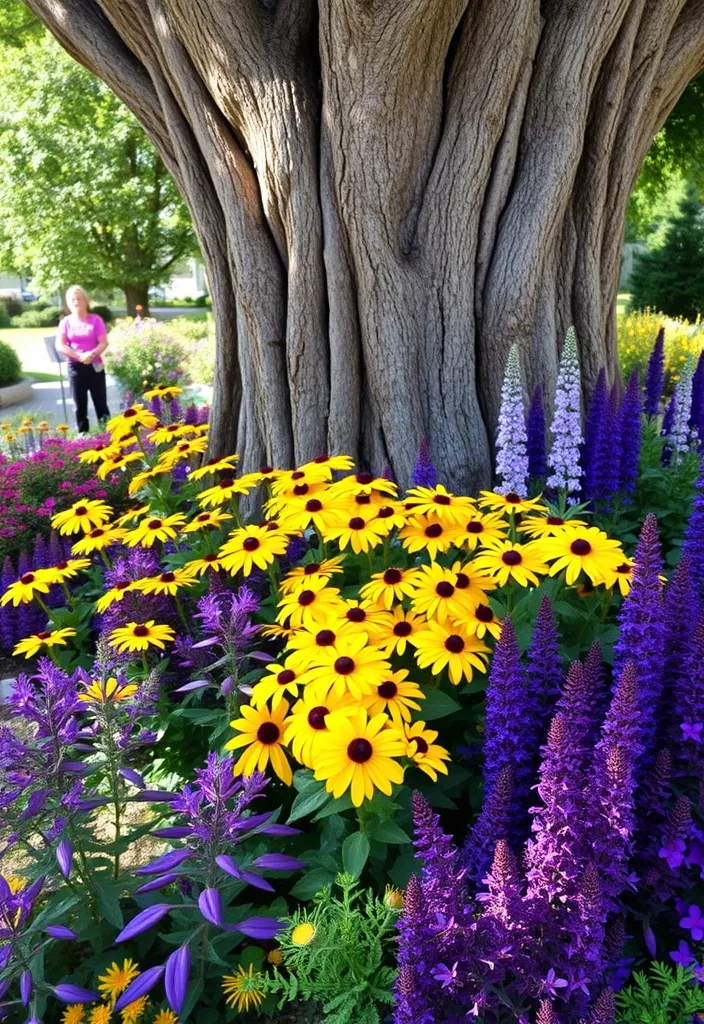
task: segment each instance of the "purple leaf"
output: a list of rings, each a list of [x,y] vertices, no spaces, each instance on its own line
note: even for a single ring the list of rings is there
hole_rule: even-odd
[[[126,781],[130,782],[142,790],[146,789],[146,784],[140,774],[133,769],[127,767],[119,768],[119,772]]]
[[[132,797],[133,801],[138,802],[171,802],[176,799],[177,794],[166,791],[149,790],[145,790]]]
[[[128,987],[122,994],[114,1005],[114,1012],[117,1013],[125,1009],[130,1003],[134,1002],[152,990],[159,981],[165,970],[165,965],[160,965],[148,969],[138,976]]]
[[[69,928],[62,925],[49,925],[44,929],[52,938],[66,940],[76,940],[78,935]]]
[[[268,870],[283,871],[298,870],[306,867],[305,863],[291,856],[275,853],[266,853],[255,859],[252,866],[258,868]]]
[[[212,685],[208,680],[197,680],[188,683],[174,690],[175,693],[188,692],[199,689]]]
[[[219,892],[212,888],[207,888],[198,896],[198,903],[202,916],[208,921],[218,926],[222,926],[222,900]]]
[[[63,876],[68,880],[70,875],[73,855],[73,844],[68,838],[64,838],[56,849],[56,859],[60,870]]]
[[[115,943],[123,942],[147,930],[155,924],[170,911],[173,907],[167,904],[155,904],[138,913],[132,920],[119,934],[115,940]]]
[[[20,995],[22,1003],[26,1008],[29,1004],[32,991],[33,981],[31,973],[29,970],[24,970],[20,979]]]
[[[134,873],[139,876],[157,875],[170,871],[178,866],[193,855],[194,851],[190,849],[182,849],[168,852],[149,864],[137,869]]]
[[[149,881],[136,889],[134,893],[141,893],[159,890],[183,877],[181,872],[163,875]]]
[[[53,990],[58,999],[66,1003],[87,1003],[100,1000],[99,993],[92,992],[71,984],[61,984],[56,986]]]
[[[152,831],[151,833],[154,837],[168,839],[179,839],[184,838],[190,835],[192,831],[191,828],[183,826],[174,826]]]
[[[184,945],[169,956],[166,964],[165,981],[166,998],[175,1014],[180,1015],[186,998],[191,962],[191,958],[188,945]]]
[[[252,917],[242,921],[235,925],[227,925],[225,930],[232,931],[238,931],[251,938],[258,939],[271,939],[284,927],[283,923],[270,918],[262,917]]]

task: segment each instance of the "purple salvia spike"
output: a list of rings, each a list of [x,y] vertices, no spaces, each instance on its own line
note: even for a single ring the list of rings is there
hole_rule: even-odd
[[[570,327],[567,332],[560,359],[555,396],[555,411],[550,429],[552,440],[548,461],[551,472],[546,481],[547,486],[553,490],[564,494],[569,502],[574,503],[581,487],[582,470],[580,463],[580,448],[582,443],[581,424],[581,375],[577,352],[577,340],[574,328]]]
[[[610,507],[610,502],[620,489],[620,470],[622,454],[621,423],[622,416],[621,407],[621,398],[618,386],[614,385],[610,394],[607,412],[607,428],[609,436],[609,456],[602,468],[602,474],[600,482],[604,500],[609,503],[606,507]]]
[[[561,665],[560,648],[560,641],[549,596],[544,596],[541,601],[527,655],[528,663],[528,683],[530,691],[533,696],[531,702],[535,719],[536,739],[534,750],[544,741],[550,719],[554,711],[555,703],[560,694],[564,678]]]
[[[191,956],[187,943],[170,955],[166,963],[165,972],[165,985],[166,997],[172,1010],[177,1015],[181,1014],[186,999],[191,962]]]
[[[704,559],[700,556],[704,546],[704,463],[696,487],[692,511],[688,521],[682,551],[690,556],[692,575],[700,597],[704,598]]]
[[[641,394],[638,370],[634,369],[629,379],[623,398],[621,408],[620,432],[621,442],[620,480],[620,488],[623,494],[630,495],[635,489],[638,473],[641,442]]]
[[[692,398],[690,416],[690,425],[696,431],[700,441],[704,442],[704,351],[700,354],[692,380]]]
[[[601,464],[604,458],[604,437],[606,433],[607,421],[608,393],[606,383],[606,372],[603,367],[599,372],[589,405],[586,422],[585,435],[582,457],[584,476],[584,496],[590,500],[598,496],[598,479]],[[608,453],[608,440],[605,446]]]
[[[646,375],[646,387],[644,407],[647,416],[655,416],[659,413],[664,384],[664,370],[665,366],[664,353],[664,327],[661,327],[658,332],[654,346],[649,359]]]
[[[521,887],[521,881],[516,860],[507,842],[500,839],[496,844],[490,872],[484,880],[487,893],[482,895],[482,915],[493,917],[508,929],[517,929],[523,914]]]
[[[17,640],[22,638],[18,636],[16,621],[17,617],[16,612],[11,603],[0,608],[0,648],[10,651]],[[0,593],[5,593],[8,587],[18,578],[11,559],[8,554],[4,559],[2,571],[0,578]]]
[[[661,429],[661,436],[668,438],[671,434],[674,426],[676,413],[677,404],[676,389],[669,400],[664,413]]]
[[[606,906],[613,911],[620,909],[618,899],[631,883],[628,865],[632,851],[635,820],[633,809],[634,776],[633,763],[626,750],[618,746],[602,750],[596,761],[593,776],[590,780],[588,796],[588,812],[591,828],[589,835],[592,856],[598,865],[602,875]]]
[[[702,616],[691,636],[680,673],[674,679],[671,705],[672,715],[669,731],[670,739],[678,764],[678,772],[704,781],[704,729],[698,728],[704,721],[704,616]]]
[[[526,424],[527,448],[529,475],[532,480],[538,480],[544,478],[547,474],[546,437],[546,425],[544,409],[542,388],[539,384],[535,389],[529,409]]]
[[[579,910],[578,915],[573,916],[570,923],[571,939],[567,962],[586,984],[593,984],[601,979],[604,970],[603,951],[608,910],[604,897],[598,870],[593,863],[588,863],[579,883],[576,902]]]
[[[513,776],[513,765],[505,765],[498,774],[490,791],[485,794],[481,812],[470,833],[462,850],[462,860],[467,866],[468,874],[478,887],[486,875],[491,863],[491,852],[497,841],[512,837],[516,831],[515,822],[516,817],[515,808]]]
[[[637,673],[633,662],[627,662],[617,681],[613,696],[601,730],[601,737],[595,749],[595,767],[602,755],[616,745],[622,749],[632,765],[636,764],[642,752],[640,722],[641,715]]]
[[[150,992],[154,988],[161,978],[165,970],[165,965],[151,967],[134,979],[125,991],[120,995],[113,1008],[114,1012],[118,1013],[122,1011],[128,1006]]]
[[[661,850],[673,849],[678,845],[686,845],[692,825],[692,806],[688,797],[680,796],[676,800],[664,823],[657,830],[648,850],[645,855],[646,869],[640,872],[644,883],[643,887],[653,893],[658,901],[665,903],[673,896],[676,891],[688,885],[686,878],[682,874],[680,866],[671,867],[666,857],[661,856]]]
[[[519,800],[527,793],[533,751],[530,747],[530,737],[525,734],[531,727],[530,706],[531,702],[525,677],[520,661],[520,653],[511,617],[506,616],[496,645],[487,688],[484,741],[484,779],[486,791],[490,791],[501,769],[508,765],[513,766],[516,793]]]
[[[428,487],[429,488],[435,487],[437,483],[437,472],[433,464],[432,459],[429,440],[426,438],[422,438],[419,443],[417,461],[412,476],[412,486]]]

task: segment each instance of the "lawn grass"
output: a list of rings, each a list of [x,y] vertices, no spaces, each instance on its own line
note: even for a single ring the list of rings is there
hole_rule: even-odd
[[[55,374],[37,371],[27,371],[26,376],[30,378],[35,382],[40,383],[53,382],[57,382],[61,380],[61,377],[57,374]],[[66,381],[65,376],[64,379]]]

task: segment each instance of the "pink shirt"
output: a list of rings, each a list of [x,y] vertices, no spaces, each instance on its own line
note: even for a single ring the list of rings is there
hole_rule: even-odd
[[[57,339],[76,351],[83,352],[90,351],[97,347],[100,338],[104,337],[107,333],[104,322],[101,317],[88,312],[86,321],[80,320],[73,314],[64,317],[60,322],[57,332]],[[94,365],[101,365],[103,361],[99,356],[94,361]]]

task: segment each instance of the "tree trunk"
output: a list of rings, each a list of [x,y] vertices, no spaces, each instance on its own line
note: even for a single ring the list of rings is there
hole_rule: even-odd
[[[126,299],[127,315],[135,318],[138,314],[143,317],[149,316],[149,283],[133,283],[123,285],[123,289]]]
[[[206,262],[217,328],[218,358],[211,442],[216,453],[239,449],[245,470],[266,462],[289,466],[327,451],[347,451],[366,467],[391,466],[400,484],[409,481],[419,440],[428,436],[439,473],[457,489],[488,484],[503,367],[509,346],[518,342],[529,388],[540,382],[550,395],[564,331],[576,323],[587,394],[602,364],[617,378],[615,304],[627,198],[649,144],[688,82],[704,68],[704,0],[357,0],[87,0],[27,0],[70,53],[115,89],[141,121],[188,201]]]

